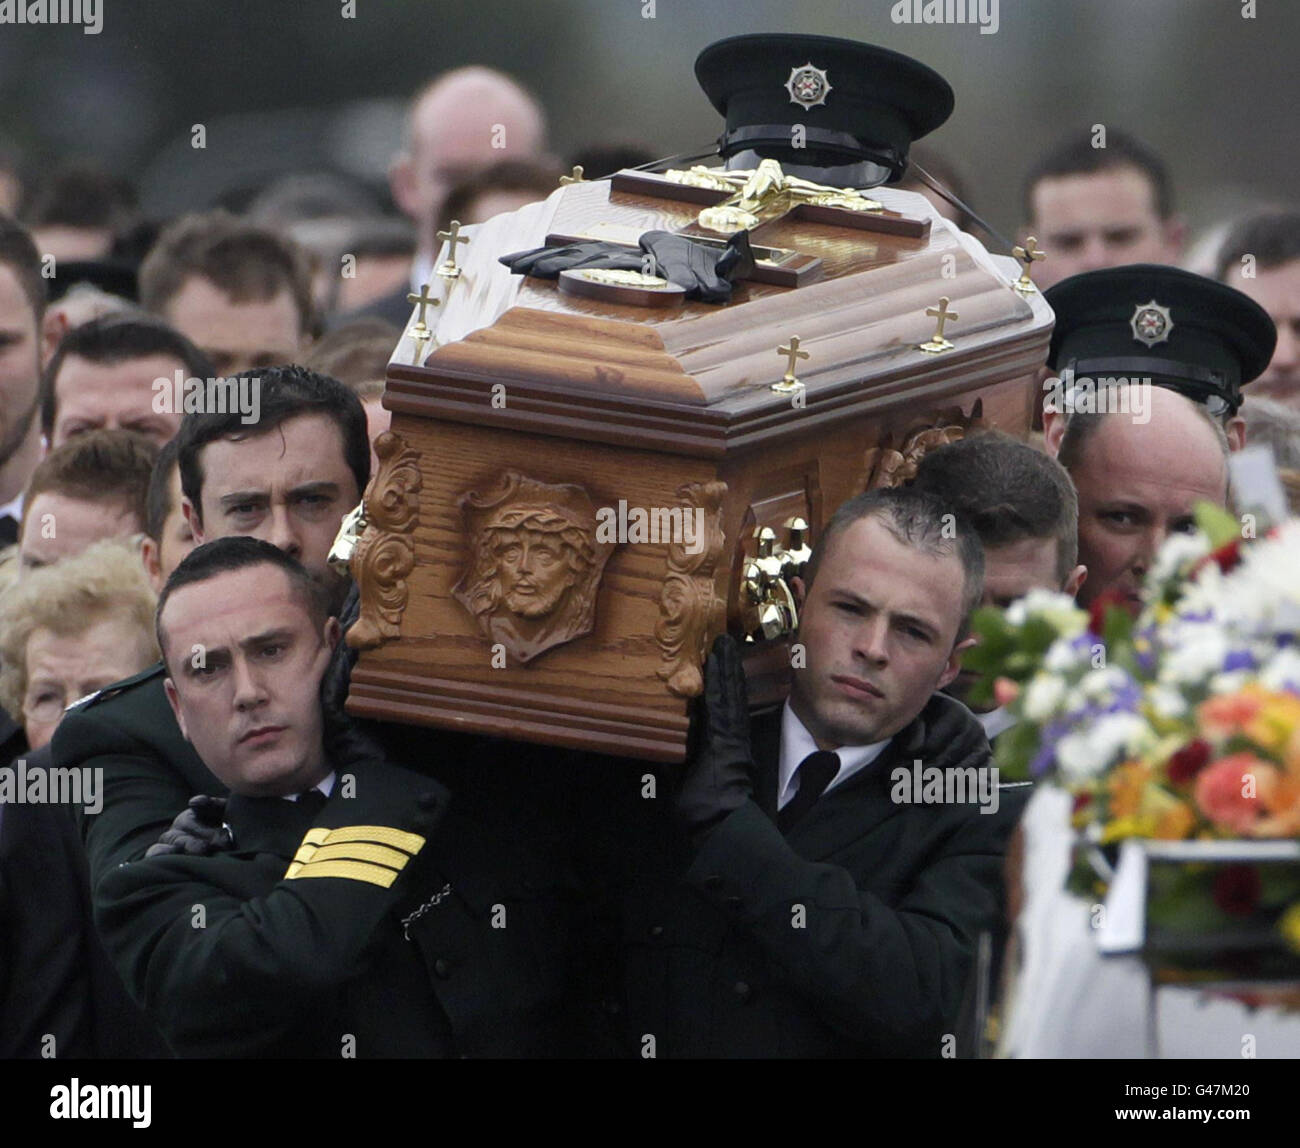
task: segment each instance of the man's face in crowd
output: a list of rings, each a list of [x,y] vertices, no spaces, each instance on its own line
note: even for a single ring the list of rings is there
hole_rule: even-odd
[[[802,603],[798,636],[806,651],[806,667],[796,672],[790,700],[794,711],[822,749],[876,742],[892,736],[918,714],[934,691],[949,683],[959,671],[961,650],[972,644],[971,638],[955,645],[962,617],[963,569],[958,554],[932,555],[904,545],[875,517],[857,521],[834,538]]]
[[[337,580],[328,564],[328,556],[344,515],[358,504],[360,496],[355,477],[345,461],[342,435],[336,422],[325,414],[306,414],[290,418],[272,429],[204,445],[198,457],[203,474],[201,520],[197,521],[187,501],[187,517],[198,543],[232,535],[248,535],[268,541],[329,581]]]
[[[147,574],[156,592],[160,592],[167,579],[179,563],[196,545],[193,533],[183,510],[179,468],[173,464],[170,482],[170,501],[171,509],[163,523],[159,539],[145,538],[143,546],[142,556]]]
[[[1277,326],[1277,344],[1271,360],[1265,372],[1249,384],[1245,393],[1251,397],[1268,397],[1300,410],[1300,258],[1268,270],[1256,268],[1255,278],[1245,278],[1238,267],[1227,276],[1227,284],[1246,294],[1263,307]]]
[[[1108,415],[1085,443],[1081,458],[1070,473],[1079,495],[1079,558],[1089,572],[1078,599],[1086,607],[1105,590],[1117,589],[1135,603],[1140,601],[1141,583],[1163,541],[1172,533],[1194,531],[1194,506],[1203,499],[1223,506],[1226,497],[1227,465],[1212,430],[1184,398],[1162,388],[1153,388],[1151,422],[1141,425],[1120,414]]]
[[[25,507],[19,543],[19,577],[24,571],[51,564],[81,552],[93,543],[104,539],[127,537],[142,531],[143,526],[134,510],[113,500],[90,500],[47,491],[39,494]]]
[[[433,246],[436,218],[448,193],[458,183],[499,160],[527,158],[540,154],[544,141],[544,127],[534,106],[511,86],[498,79],[479,75],[457,78],[427,93],[411,112],[410,151],[394,164],[391,179],[395,202],[420,227],[422,243]]]
[[[168,674],[164,687],[182,732],[214,774],[234,792],[260,797],[293,794],[311,789],[327,772],[322,741],[322,710],[318,690],[340,632],[335,618],[318,624],[284,571],[266,564],[219,574],[176,590],[166,601],[161,620]]]
[[[292,293],[286,287],[267,300],[237,302],[205,277],[193,274],[167,304],[165,319],[207,354],[219,376],[229,377],[295,361],[301,354],[303,335],[300,315]]]
[[[111,612],[92,620],[89,625],[73,634],[62,635],[42,626],[32,631],[26,649],[27,688],[23,708],[24,729],[31,749],[36,750],[49,742],[67,706],[103,687],[139,672],[152,664],[156,658],[148,633],[142,630],[138,621],[122,612]]]
[[[1033,220],[1025,227],[1049,257],[1035,266],[1034,280],[1043,290],[1073,275],[1083,272],[1136,263],[1174,264],[1180,256],[1182,225],[1176,220],[1161,220],[1157,210],[1154,191],[1147,177],[1136,168],[1123,167],[1097,172],[1041,179],[1032,191]]]
[[[0,263],[0,465],[4,465],[24,441],[36,415],[42,352],[41,337],[34,312],[13,270]]]
[[[153,410],[154,380],[165,377],[170,384],[178,368],[188,374],[181,360],[165,355],[153,355],[109,365],[92,362],[72,354],[63,361],[55,381],[56,411],[50,447],[54,449],[77,435],[100,429],[123,429],[137,432],[161,446],[177,433],[181,419],[181,413],[160,413]]]

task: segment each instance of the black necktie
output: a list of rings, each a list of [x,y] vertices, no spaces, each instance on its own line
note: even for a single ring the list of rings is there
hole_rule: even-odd
[[[19,534],[19,524],[17,520],[8,514],[0,516],[0,547],[6,547],[17,542]]]
[[[796,769],[794,776],[799,779],[799,786],[795,795],[778,814],[778,826],[784,834],[803,817],[823,793],[839,771],[840,763],[838,756],[834,752],[818,750],[806,757]]]
[[[296,804],[305,815],[314,820],[317,815],[327,802],[327,797],[320,789],[316,788],[298,796]]]

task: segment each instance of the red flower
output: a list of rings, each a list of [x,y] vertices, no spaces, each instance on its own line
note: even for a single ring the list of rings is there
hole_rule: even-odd
[[[1076,794],[1073,801],[1072,814],[1077,815],[1088,806],[1091,804],[1093,799],[1091,794],[1082,792]]]
[[[1192,573],[1197,573],[1208,562],[1214,561],[1223,573],[1227,573],[1234,569],[1241,561],[1241,539],[1233,539],[1232,541],[1209,553],[1194,566]]]
[[[1104,623],[1108,610],[1112,608],[1124,609],[1136,618],[1140,612],[1140,604],[1136,603],[1125,593],[1117,589],[1112,589],[1104,592],[1094,599],[1089,609],[1089,629],[1094,634],[1101,637],[1104,633]]]
[[[1176,784],[1189,784],[1209,761],[1212,755],[1212,748],[1208,742],[1199,738],[1192,741],[1177,751],[1170,757],[1166,769],[1169,780]]]
[[[1212,894],[1215,905],[1223,912],[1235,916],[1249,916],[1257,909],[1261,890],[1261,883],[1258,871],[1254,866],[1239,864],[1226,867],[1215,877]]]

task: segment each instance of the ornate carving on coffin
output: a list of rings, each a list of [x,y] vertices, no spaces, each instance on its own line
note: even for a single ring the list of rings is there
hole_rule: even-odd
[[[934,421],[928,425],[913,428],[902,435],[895,446],[892,432],[879,442],[864,453],[864,490],[898,487],[914,478],[920,461],[929,450],[961,439],[971,430],[982,426],[982,400],[977,399],[969,416],[965,416],[959,407],[939,412]]]
[[[361,604],[358,618],[347,634],[348,645],[359,650],[371,649],[398,637],[409,594],[407,580],[416,562],[412,538],[419,514],[418,495],[423,481],[418,464],[421,453],[409,447],[399,435],[390,431],[379,435],[373,446],[380,464],[364,498],[366,529],[357,542],[350,567],[358,584]]]
[[[465,528],[467,562],[461,578],[451,593],[475,620],[484,639],[502,645],[510,657],[524,665],[547,650],[592,631],[597,593],[602,573],[617,543],[598,541],[598,518],[595,506],[584,488],[569,484],[546,484],[513,471],[504,471],[496,488],[483,494],[470,490],[461,496],[459,504]]]
[[[706,653],[706,644],[710,631],[721,627],[727,603],[714,594],[714,574],[725,545],[725,535],[722,525],[722,504],[728,488],[726,482],[713,482],[684,484],[677,492],[686,512],[702,511],[703,527],[697,540],[703,543],[693,554],[682,541],[672,542],[668,549],[668,569],[660,599],[660,616],[654,630],[664,663],[656,672],[675,696],[687,698],[698,696],[703,690],[702,666]]]

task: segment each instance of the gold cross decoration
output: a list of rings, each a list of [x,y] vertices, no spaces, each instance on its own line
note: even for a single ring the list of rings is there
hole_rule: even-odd
[[[805,385],[795,376],[795,368],[798,359],[810,359],[810,353],[800,349],[800,337],[792,335],[788,346],[778,346],[776,354],[788,357],[787,368],[781,381],[773,385],[772,389],[780,393],[788,393],[801,389]]]
[[[429,338],[432,332],[425,322],[425,313],[428,306],[439,306],[441,301],[428,295],[429,283],[423,283],[419,293],[408,293],[407,298],[410,303],[418,305],[419,310],[415,324],[407,331],[413,338],[420,340]]]
[[[566,186],[577,183],[586,182],[584,175],[584,167],[581,165],[574,165],[571,175],[561,176],[559,181],[561,186]]]
[[[927,353],[936,354],[953,349],[954,344],[944,337],[944,326],[946,321],[959,319],[959,314],[946,310],[950,301],[949,297],[940,297],[938,308],[928,308],[925,312],[927,316],[935,318],[937,323],[935,332],[931,340],[918,345],[918,349]]]
[[[450,231],[439,231],[435,234],[437,239],[450,245],[449,259],[439,267],[436,273],[445,279],[454,280],[460,276],[462,270],[457,264],[457,244],[470,244],[470,237],[460,235],[461,224],[457,219],[450,222]]]
[[[1023,264],[1023,270],[1019,279],[1013,284],[1013,288],[1022,295],[1036,294],[1037,289],[1030,277],[1033,262],[1044,260],[1048,256],[1044,251],[1037,249],[1037,242],[1035,237],[1031,236],[1026,239],[1025,245],[1016,245],[1012,251],[1013,257]]]

